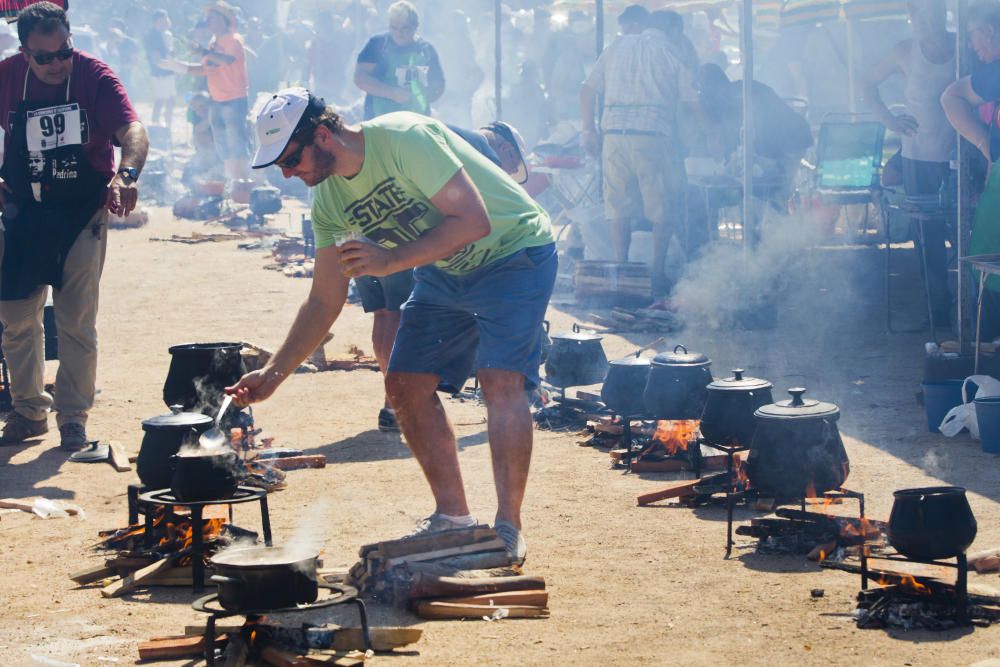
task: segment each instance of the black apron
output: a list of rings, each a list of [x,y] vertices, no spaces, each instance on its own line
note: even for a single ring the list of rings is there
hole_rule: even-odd
[[[83,148],[84,129],[79,107],[70,98],[70,76],[66,83],[66,100],[64,104],[27,100],[29,69],[25,76],[24,92],[11,123],[7,153],[0,174],[12,192],[5,193],[7,203],[2,214],[5,246],[0,272],[0,300],[25,299],[42,284],[61,288],[64,263],[71,247],[106,199],[107,178],[93,167]]]

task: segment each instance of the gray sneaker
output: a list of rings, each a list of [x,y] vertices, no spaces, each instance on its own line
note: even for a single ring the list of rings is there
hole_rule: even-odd
[[[499,538],[505,543],[506,550],[514,565],[522,566],[526,559],[526,543],[522,536],[520,531],[510,522],[505,520],[497,520],[494,525],[494,530]]]
[[[60,448],[67,451],[79,451],[83,449],[88,445],[88,441],[84,425],[79,423],[66,423],[59,427],[61,441]]]
[[[409,538],[422,537],[434,533],[451,530],[460,530],[475,527],[478,522],[470,526],[461,525],[454,522],[440,514],[434,513],[418,522],[416,528],[409,534],[404,537],[404,539]]]
[[[30,419],[16,412],[12,412],[7,418],[0,436],[0,444],[12,444],[22,442],[34,437],[43,435],[48,432],[48,423],[46,418],[35,420]]]

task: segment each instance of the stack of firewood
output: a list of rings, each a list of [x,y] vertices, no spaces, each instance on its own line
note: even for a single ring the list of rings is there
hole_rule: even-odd
[[[548,613],[545,583],[541,577],[522,576],[515,570],[503,543],[490,526],[477,526],[471,528],[434,533],[424,536],[364,545],[360,551],[361,559],[350,570],[348,582],[381,600],[411,608],[422,618],[517,618],[546,617]]]

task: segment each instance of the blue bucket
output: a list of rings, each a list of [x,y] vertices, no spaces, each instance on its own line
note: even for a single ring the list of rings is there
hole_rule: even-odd
[[[982,450],[987,453],[1000,454],[1000,397],[975,398],[976,415],[980,433]]]
[[[950,409],[962,404],[962,386],[964,379],[925,382],[921,385],[923,392],[923,399],[929,432],[938,433],[940,424]]]

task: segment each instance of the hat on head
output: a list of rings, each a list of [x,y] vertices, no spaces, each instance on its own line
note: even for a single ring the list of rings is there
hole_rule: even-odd
[[[318,115],[326,108],[323,100],[312,95],[307,89],[301,87],[285,88],[275,93],[261,105],[255,120],[255,128],[257,147],[250,166],[255,169],[263,168],[274,164],[285,149],[304,115]]]
[[[206,17],[209,12],[214,11],[223,16],[226,20],[230,29],[233,30],[237,27],[238,22],[235,8],[223,0],[218,0],[203,7]]]
[[[505,122],[501,121],[495,121],[481,128],[484,130],[488,130],[501,137],[516,148],[518,154],[519,162],[518,168],[511,176],[517,183],[522,184],[528,180],[528,169],[525,160],[525,156],[527,152],[525,143],[517,129]]]
[[[637,4],[631,4],[626,7],[619,15],[617,19],[619,24],[630,23],[646,23],[650,20],[651,14],[644,6]]]

